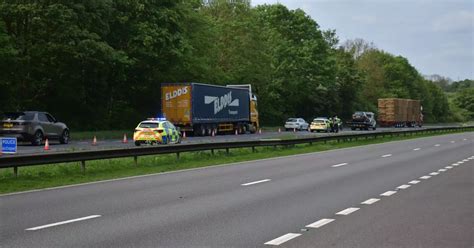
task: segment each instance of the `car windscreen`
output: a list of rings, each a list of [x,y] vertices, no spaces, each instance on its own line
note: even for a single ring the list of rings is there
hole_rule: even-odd
[[[12,112],[8,113],[4,113],[2,116],[2,120],[19,120],[30,121],[34,119],[34,115],[33,113],[17,112]]]
[[[325,123],[325,120],[319,119],[314,119],[313,122],[316,123]]]
[[[286,121],[289,122],[297,122],[297,119],[295,118],[290,118]]]
[[[159,123],[151,122],[144,122],[140,123],[139,127],[142,128],[157,128],[159,127]]]
[[[355,112],[354,115],[359,116],[364,116],[365,115],[364,112]]]

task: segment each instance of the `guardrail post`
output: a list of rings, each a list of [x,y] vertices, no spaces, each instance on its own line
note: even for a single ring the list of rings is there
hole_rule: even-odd
[[[228,156],[229,153],[229,148],[226,148],[226,152]]]
[[[252,146],[252,152],[256,153],[254,152],[256,152],[255,146]]]
[[[87,161],[83,160],[81,162],[81,170],[83,174],[85,174],[86,166],[86,162]]]
[[[180,158],[180,153],[178,152],[176,153],[177,159],[178,161]]]
[[[211,154],[214,155],[214,149],[211,149]]]
[[[133,157],[134,161],[134,166],[138,166],[138,157],[136,156]]]
[[[15,179],[17,176],[18,178],[18,167],[14,166],[16,167],[13,167],[13,171]]]

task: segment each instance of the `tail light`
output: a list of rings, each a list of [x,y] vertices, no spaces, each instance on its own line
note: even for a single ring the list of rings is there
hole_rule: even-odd
[[[157,130],[154,132],[161,133],[159,134],[163,133],[163,130]]]

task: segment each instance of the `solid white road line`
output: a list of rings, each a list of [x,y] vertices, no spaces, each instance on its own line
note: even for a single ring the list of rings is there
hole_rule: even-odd
[[[426,176],[428,175],[420,177],[420,179],[424,179],[425,180],[431,178],[431,176]]]
[[[439,145],[441,144],[437,144],[433,146],[438,147],[441,146]]]
[[[270,241],[266,242],[265,245],[275,245],[277,246],[284,243],[301,235],[302,234],[296,233],[289,233],[287,234],[286,234]]]
[[[398,189],[406,189],[410,187],[411,187],[411,185],[403,184],[405,185],[401,185],[396,188]]]
[[[242,186],[248,186],[252,185],[266,182],[271,181],[271,179],[263,179],[265,180],[261,180],[247,183],[243,184],[240,185]]]
[[[70,220],[58,222],[50,224],[34,227],[26,229],[25,230],[29,231],[33,231],[47,228],[57,226],[71,223],[76,222],[82,221],[95,218],[101,217],[101,215],[93,215],[85,217]]]
[[[328,224],[335,220],[333,219],[322,219],[320,220],[308,225],[306,225],[306,227],[311,228],[318,228],[327,224]]]
[[[387,154],[380,156],[383,158],[390,157],[393,155],[391,154]]]
[[[360,209],[361,208],[348,208],[346,209],[336,213],[336,215],[348,215]]]
[[[413,151],[417,151],[421,149],[422,148],[417,148],[413,149]]]
[[[439,169],[438,172],[443,172],[447,171],[447,169]]]
[[[339,164],[333,165],[330,167],[334,167],[334,168],[346,165],[349,163],[341,163]]]
[[[386,192],[385,192],[379,195],[384,196],[390,196],[398,192],[394,191],[388,191]]]
[[[372,199],[369,199],[361,203],[361,204],[370,205],[380,200],[381,199],[374,198],[370,198]]]
[[[431,172],[433,173],[429,173],[429,175],[434,176],[439,175],[439,173],[437,172]]]
[[[415,180],[413,180],[408,183],[410,184],[417,184],[421,181]]]

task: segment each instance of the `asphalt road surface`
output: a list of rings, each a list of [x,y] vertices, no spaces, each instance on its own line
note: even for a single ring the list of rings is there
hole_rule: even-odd
[[[474,183],[473,176],[474,154],[474,132],[394,142],[279,158],[117,180],[24,193],[0,196],[0,247],[270,247],[278,245],[286,247],[472,247],[474,222]]]
[[[260,134],[230,135],[218,135],[214,137],[188,137],[181,142],[184,144],[207,143],[212,142],[222,142],[241,141],[256,140],[274,138],[294,138],[307,137],[332,136],[336,135],[349,134],[373,132],[394,131],[413,130],[416,128],[378,128],[377,130],[363,131],[358,130],[356,131],[352,131],[347,128],[337,134],[333,133],[313,133],[305,131],[291,132],[293,131],[287,132],[283,131],[280,133],[274,131],[270,132],[264,132]],[[17,155],[23,155],[43,153],[67,152],[76,151],[96,150],[107,149],[115,149],[120,148],[135,147],[132,140],[129,139],[128,143],[123,144],[121,139],[113,140],[98,140],[96,145],[92,145],[92,136],[90,140],[82,140],[76,141],[73,136],[71,142],[65,145],[61,144],[57,141],[50,141],[50,150],[45,151],[43,146],[34,146],[27,142],[21,142],[18,146],[18,150]],[[426,126],[424,128],[428,128],[431,126]],[[6,155],[10,157],[15,155]]]

